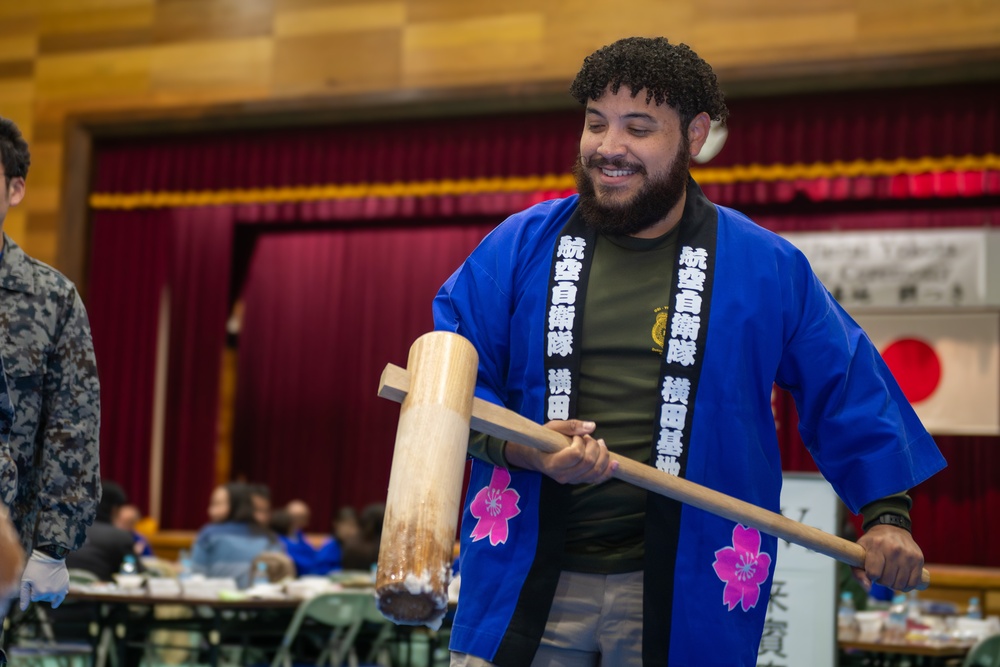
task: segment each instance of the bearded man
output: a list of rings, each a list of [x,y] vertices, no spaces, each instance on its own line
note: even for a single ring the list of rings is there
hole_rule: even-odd
[[[782,465],[770,406],[773,383],[790,390],[798,404],[802,437],[821,470],[851,511],[864,513],[866,561],[855,576],[904,591],[918,584],[924,557],[909,533],[909,489],[944,467],[943,459],[868,338],[827,292],[796,248],[737,212],[711,203],[689,175],[689,160],[701,152],[713,120],[725,121],[728,112],[711,67],[688,47],[658,39],[628,38],[589,55],[570,90],[586,111],[575,174],[580,195],[539,204],[508,219],[489,235],[442,287],[434,302],[435,326],[468,337],[480,354],[476,394],[572,437],[572,446],[554,455],[479,435],[469,443],[474,462],[462,524],[460,597],[451,635],[452,665],[755,666],[778,548],[775,537],[609,478],[615,469],[609,451],[778,512]]]

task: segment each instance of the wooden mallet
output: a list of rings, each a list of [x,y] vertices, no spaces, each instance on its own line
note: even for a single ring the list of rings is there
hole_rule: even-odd
[[[447,592],[470,429],[553,453],[569,445],[571,439],[509,410],[473,397],[479,358],[473,346],[463,337],[447,332],[432,332],[417,338],[410,350],[407,370],[389,363],[380,378],[379,396],[402,403],[389,485],[376,580],[376,604],[384,616],[397,623],[436,627],[447,610]],[[865,550],[860,545],[633,460],[612,455],[619,466],[613,477],[805,547],[855,567],[864,566]],[[930,575],[924,568],[918,588],[928,587]]]

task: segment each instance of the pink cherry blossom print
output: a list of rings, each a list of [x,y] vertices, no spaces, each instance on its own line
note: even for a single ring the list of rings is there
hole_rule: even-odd
[[[760,595],[760,587],[767,579],[772,560],[769,554],[760,552],[761,536],[758,530],[736,524],[732,536],[732,546],[727,546],[715,552],[716,560],[712,565],[718,577],[726,584],[723,594],[723,602],[731,612],[739,603],[744,613],[757,605]]]
[[[483,488],[477,493],[470,506],[471,513],[478,521],[471,534],[474,542],[489,537],[492,547],[505,543],[508,537],[508,521],[521,513],[518,504],[520,497],[516,490],[508,488],[511,479],[509,471],[497,466],[493,472],[489,486]]]

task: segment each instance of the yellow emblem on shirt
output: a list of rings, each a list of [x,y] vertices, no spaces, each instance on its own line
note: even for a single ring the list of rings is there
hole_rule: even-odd
[[[668,308],[662,307],[655,310],[655,321],[651,332],[652,338],[656,346],[654,350],[658,353],[662,353],[665,342],[668,323]]]

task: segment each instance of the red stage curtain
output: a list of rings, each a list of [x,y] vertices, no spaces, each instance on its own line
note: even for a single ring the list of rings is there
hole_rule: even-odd
[[[240,341],[233,470],[236,475],[268,483],[278,505],[299,497],[311,504],[313,529],[328,530],[336,509],[349,504],[356,507],[385,500],[399,406],[376,396],[379,375],[387,362],[405,366],[409,345],[422,334],[432,330],[431,300],[442,283],[495,224],[492,220],[460,220],[458,225],[369,225],[290,233],[265,233],[258,238],[243,294],[244,310]]]
[[[936,441],[949,464],[947,468],[913,491],[914,505],[911,513],[914,520],[914,535],[924,552],[926,560],[933,563],[948,563],[994,567],[998,565],[997,555],[1000,551],[1000,534],[994,529],[1000,521],[1000,484],[996,472],[1000,467],[1000,437],[961,437],[939,436]]]
[[[1000,142],[1000,93],[995,86],[982,83],[908,88],[888,88],[865,91],[843,91],[738,99],[731,102],[731,140],[712,166],[726,166],[738,164],[784,164],[904,158],[916,159],[927,156],[974,155],[995,152]]]
[[[172,137],[133,137],[104,141],[97,156],[94,192],[189,191],[341,184],[387,183],[568,173],[576,154],[583,121],[581,112],[554,112],[429,119],[246,131]]]
[[[170,290],[170,332],[164,457],[162,475],[164,486],[161,525],[166,528],[193,528],[203,523],[208,496],[214,482],[218,385],[228,299],[233,211],[227,208],[215,208],[97,213],[93,222],[92,253],[88,304],[102,389],[101,474],[122,484],[131,500],[148,512],[149,476],[157,334],[161,294],[164,286]]]
[[[171,294],[171,319],[163,476],[164,494],[162,525],[169,528],[194,528],[205,522],[208,498],[215,483],[215,460],[222,354],[225,343],[233,243],[233,213],[230,207],[207,207],[192,209],[172,209],[168,221],[172,233]]]
[[[577,154],[582,115],[579,109],[552,112],[247,131],[170,138],[133,138],[104,142],[99,151],[95,191],[99,193],[182,192],[361,184],[391,184],[464,179],[566,175]],[[728,144],[708,166],[710,171],[739,167],[753,169],[866,161],[998,155],[1000,151],[1000,91],[976,85],[946,86],[732,100]],[[721,204],[741,207],[802,201],[896,200],[932,198],[972,198],[1000,195],[1000,172],[993,168],[915,173],[852,175],[849,168],[841,165],[842,175],[761,177],[731,183],[702,181],[708,197]],[[378,197],[283,203],[241,209],[241,219],[349,220],[380,218],[505,215],[522,208],[539,194],[532,191],[499,191],[446,196]]]
[[[168,256],[163,250],[169,246],[168,228],[163,222],[164,213],[160,211],[112,212],[102,211],[94,215],[87,308],[91,324],[101,386],[102,409],[100,438],[102,477],[119,482],[133,502],[148,512],[150,447],[157,333],[161,291],[167,280]]]

